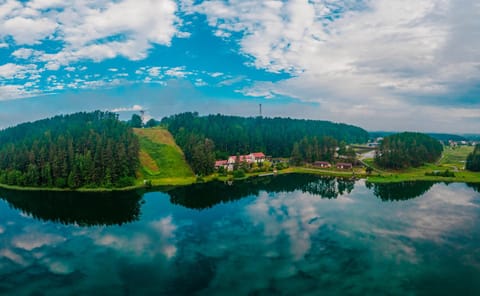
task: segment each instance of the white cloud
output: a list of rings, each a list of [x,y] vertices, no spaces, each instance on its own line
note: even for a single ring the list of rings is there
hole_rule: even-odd
[[[267,89],[263,90],[256,88],[245,88],[247,89],[237,90],[238,93],[241,93],[247,96],[256,97],[261,97],[265,98],[270,99],[275,97],[271,91]]]
[[[153,44],[157,44],[169,46],[172,38],[176,36],[182,37],[177,28],[181,21],[176,15],[178,5],[172,0],[134,0],[112,1],[76,1],[67,5],[62,1],[35,0],[30,2],[22,3],[15,1],[7,1],[0,4],[0,40],[9,36],[13,38],[17,45],[26,44],[34,44],[49,38],[64,42],[64,46],[57,52],[46,54],[39,60],[46,62],[51,61],[61,65],[66,65],[71,62],[86,59],[98,61],[119,56],[123,56],[133,60],[144,59]]]
[[[147,69],[148,75],[151,76],[156,77],[160,75],[161,67],[152,67]],[[139,73],[136,72],[136,74],[141,74],[141,72]]]
[[[145,110],[145,108],[140,105],[134,105],[130,107],[125,107],[115,108],[110,111],[114,112],[121,112],[138,111]]]
[[[24,68],[23,66],[17,65],[12,63],[8,63],[1,66],[0,67],[0,77],[10,79],[14,77],[16,75],[17,71]]]
[[[183,78],[187,76],[188,75],[192,74],[192,73],[185,70],[185,67],[172,67],[174,68],[167,69],[165,72],[166,75],[173,77],[179,78]]]
[[[20,65],[19,65],[11,63],[6,63],[8,64],[1,65],[0,68],[0,78],[7,79],[12,79],[14,78],[19,79],[23,79],[27,76],[30,75],[35,74],[38,72],[36,64]]]
[[[60,64],[56,62],[52,61],[54,62],[49,62],[45,65],[45,69],[52,71],[55,71],[59,69],[60,68]]]
[[[195,79],[194,85],[198,87],[206,86],[207,84],[203,79],[199,78]]]
[[[224,75],[223,73],[219,72],[213,72],[215,73],[210,73],[210,76],[214,78]]]
[[[224,77],[225,79],[219,82],[218,85],[219,86],[228,86],[236,84],[241,82],[247,80],[247,78],[246,76],[240,75],[241,76],[236,76],[234,77],[230,76],[226,76]]]
[[[2,31],[1,35],[9,35],[13,37],[17,45],[28,44],[34,44],[38,42],[38,41],[47,37],[55,32],[57,25],[57,23],[46,18],[40,18],[36,19],[19,16],[4,20],[0,30]]]
[[[34,53],[35,52],[33,49],[27,48],[21,48],[19,49],[14,51],[12,54],[15,58],[22,59],[27,59],[31,57]]]
[[[184,2],[187,11],[205,14],[216,35],[230,37],[234,32],[242,34],[239,42],[241,52],[252,58],[251,65],[272,72],[288,72],[292,77],[275,83],[260,82],[241,92],[255,96],[263,94],[268,98],[275,94],[292,97],[304,101],[319,103],[322,114],[346,121],[357,122],[358,117],[349,117],[345,113],[354,110],[365,117],[365,111],[372,111],[376,115],[396,116],[400,112],[412,109],[411,105],[425,105],[454,104],[452,95],[479,83],[480,71],[480,5],[472,0],[421,0],[392,1],[386,0],[371,1],[315,0],[270,1],[236,0],[225,1],[213,0],[194,5],[189,1]],[[423,113],[423,119],[437,120],[436,115]],[[451,111],[444,108],[442,116]]]
[[[28,92],[25,90],[23,85],[0,85],[0,101],[15,99],[31,96],[35,95],[35,92]]]
[[[28,7],[30,7],[34,9],[41,10],[55,8],[61,8],[66,6],[65,1],[63,0],[34,0],[27,3]]]

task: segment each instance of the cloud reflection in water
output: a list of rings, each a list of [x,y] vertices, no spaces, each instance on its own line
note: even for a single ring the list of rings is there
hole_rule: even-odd
[[[480,275],[480,259],[479,194],[461,184],[430,184],[425,192],[425,186],[417,184],[403,184],[404,192],[420,192],[420,197],[403,199],[397,194],[388,193],[388,187],[369,189],[362,180],[355,184],[331,179],[314,178],[301,181],[297,175],[292,183],[281,178],[269,183],[263,180],[223,188],[220,184],[202,185],[196,195],[189,187],[170,193],[146,193],[138,220],[123,225],[93,225],[86,227],[24,217],[4,203],[0,203],[0,213],[7,219],[0,223],[2,246],[0,250],[0,293],[28,294],[48,290],[50,295],[99,293],[106,294],[204,295],[245,294],[316,294],[320,291],[330,294],[417,294],[425,289],[442,294],[457,291],[459,286],[465,291],[480,291],[479,283],[470,280],[473,275]]]

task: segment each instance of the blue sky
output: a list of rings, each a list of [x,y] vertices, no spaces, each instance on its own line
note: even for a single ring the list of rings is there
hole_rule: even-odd
[[[223,0],[200,1],[146,0],[88,1],[35,0],[29,1],[0,0],[0,128],[61,113],[100,109],[117,111],[126,119],[141,108],[154,118],[185,111],[242,115],[258,115],[258,103],[263,105],[264,115],[320,119],[356,124],[370,130],[408,130],[446,132],[480,132],[480,4],[473,0],[410,0],[402,1],[380,0],[299,0],[283,1]]]

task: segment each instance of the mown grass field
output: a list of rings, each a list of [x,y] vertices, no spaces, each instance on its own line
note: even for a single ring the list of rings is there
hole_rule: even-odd
[[[444,153],[442,158],[440,159],[439,164],[444,165],[456,166],[460,169],[464,169],[466,159],[469,153],[473,152],[474,148],[473,146],[459,146],[461,147],[451,148],[449,147],[445,148]]]
[[[462,146],[455,148],[446,147],[441,159],[435,164],[426,164],[417,168],[411,168],[403,170],[387,170],[379,172],[374,172],[368,179],[368,181],[375,182],[396,182],[416,180],[445,181],[443,182],[469,182],[480,183],[480,173],[472,172],[464,170],[465,161],[469,153],[473,151],[473,147]],[[447,170],[454,172],[455,177],[426,176],[425,173],[437,172],[443,172]],[[377,169],[372,159],[367,159],[363,161]]]
[[[134,129],[135,134],[138,136],[140,145],[140,168],[138,174],[138,182],[143,184],[143,180],[151,180],[153,186],[164,185],[178,185],[189,184],[195,182],[195,176],[185,159],[182,150],[176,144],[171,134],[166,130],[159,127],[154,128]]]

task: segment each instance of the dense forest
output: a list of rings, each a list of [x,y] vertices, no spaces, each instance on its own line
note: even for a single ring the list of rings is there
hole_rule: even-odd
[[[197,140],[192,135],[213,141],[215,148],[215,155],[218,159],[225,158],[229,155],[244,154],[256,151],[261,151],[274,157],[290,157],[294,143],[302,141],[303,137],[322,139],[328,136],[339,142],[343,141],[347,143],[365,143],[368,139],[368,133],[361,128],[349,125],[325,121],[305,120],[282,118],[244,117],[217,115],[200,116],[196,113],[183,113],[162,119],[162,124],[167,126],[182,149],[190,145],[189,139]]]
[[[335,151],[338,145],[338,141],[331,137],[323,137],[319,139],[317,137],[309,138],[305,137],[300,141],[294,143],[290,160],[293,165],[299,165],[305,162],[310,163],[314,162],[318,160],[328,161],[332,161],[335,155]]]
[[[460,141],[468,141],[468,140],[465,136],[452,134],[438,133],[427,133],[427,135],[435,139],[444,143],[448,143],[450,140],[459,142]],[[395,132],[389,132],[378,131],[374,132],[369,132],[370,138],[386,137],[397,133]]]
[[[38,187],[76,188],[81,187],[125,187],[133,184],[138,163],[139,144],[137,139],[128,125],[118,120],[118,114],[107,112],[96,111],[89,113],[77,113],[69,115],[62,115],[30,123],[26,123],[0,131],[0,183],[11,185]]]
[[[215,160],[214,145],[213,141],[200,135],[197,135],[193,133],[189,133],[186,137],[180,137],[176,139],[177,143],[182,149],[184,153],[186,159],[189,164],[194,172],[199,175],[208,175],[213,173]]]
[[[375,163],[384,168],[398,169],[410,167],[417,167],[427,163],[435,162],[440,158],[443,151],[443,145],[437,140],[427,135],[418,133],[405,132],[385,137],[380,146],[375,158]]]
[[[480,170],[480,145],[476,145],[473,152],[468,155],[466,162],[466,169],[472,171],[479,172]]]

